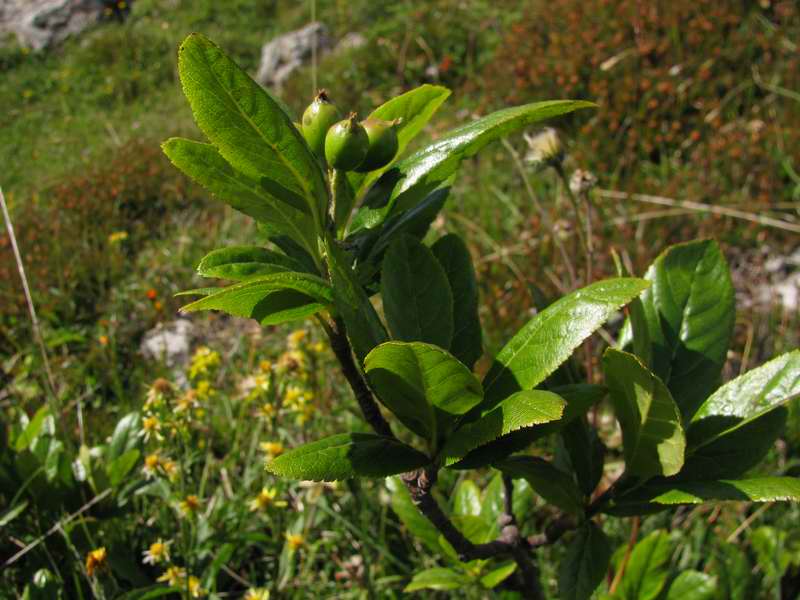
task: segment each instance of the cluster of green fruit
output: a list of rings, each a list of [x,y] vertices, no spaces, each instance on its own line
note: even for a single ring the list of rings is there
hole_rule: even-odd
[[[321,90],[305,111],[299,128],[312,151],[319,157],[324,159],[331,168],[343,171],[371,172],[386,165],[395,157],[398,150],[397,128],[400,120],[388,121],[372,118],[359,122],[356,113],[350,113],[346,119],[340,120],[339,110],[330,100],[325,90]]]

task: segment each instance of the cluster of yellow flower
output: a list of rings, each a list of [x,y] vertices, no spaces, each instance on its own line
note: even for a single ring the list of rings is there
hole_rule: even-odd
[[[260,365],[260,373],[254,377],[252,388],[248,397],[250,401],[258,398],[261,402],[257,410],[258,415],[270,420],[277,416],[279,409],[283,409],[294,415],[296,425],[302,426],[309,421],[316,411],[313,402],[315,396],[311,383],[311,373],[316,356],[325,351],[326,346],[321,342],[309,343],[307,329],[298,329],[289,334],[287,338],[287,350],[279,356],[274,365],[271,361],[262,361]],[[279,388],[272,393],[271,377],[273,373],[281,376]]]
[[[167,568],[157,581],[166,583],[170,586],[186,591],[191,598],[201,598],[208,594],[206,590],[202,588],[199,578],[193,575],[187,576],[186,569],[172,565]]]
[[[169,480],[174,482],[177,478],[179,472],[177,463],[174,461],[162,455],[160,451],[156,451],[145,456],[144,463],[142,471],[147,479],[151,479],[157,475],[165,475]]]

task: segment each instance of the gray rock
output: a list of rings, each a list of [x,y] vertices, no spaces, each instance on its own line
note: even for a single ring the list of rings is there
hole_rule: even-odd
[[[60,43],[72,35],[76,35],[97,22],[103,16],[104,6],[100,0],[3,0],[0,12],[1,29],[15,33],[20,44],[34,50],[42,50]]]
[[[260,63],[256,78],[261,85],[279,89],[293,72],[311,59],[315,39],[318,57],[333,48],[333,41],[326,26],[319,22],[313,22],[301,29],[284,34],[270,41],[262,47]]]
[[[349,32],[336,44],[335,52],[342,52],[359,49],[363,47],[367,44],[367,39],[361,34],[357,32]]]
[[[182,319],[177,319],[171,322],[159,325],[144,334],[140,347],[141,354],[150,360],[161,361],[173,371],[176,382],[180,387],[186,383],[185,368],[189,364],[192,341],[196,336],[195,327],[190,320]]]

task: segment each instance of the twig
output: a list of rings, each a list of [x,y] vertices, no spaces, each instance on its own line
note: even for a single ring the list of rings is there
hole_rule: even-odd
[[[554,520],[547,525],[544,532],[528,537],[526,541],[529,547],[533,549],[554,544],[566,533],[576,528],[578,524],[575,519],[567,516],[563,516]]]
[[[539,580],[538,571],[515,523],[507,521],[503,523],[500,536],[494,541],[482,544],[473,544],[457,529],[440,507],[432,494],[432,489],[437,480],[438,469],[434,464],[420,470],[404,474],[401,478],[408,490],[414,503],[420,511],[442,534],[463,560],[487,559],[503,555],[511,555],[517,563],[524,580],[522,592],[526,598],[533,600],[544,600],[544,595]],[[357,400],[365,419],[376,433],[396,439],[388,423],[380,412],[374,397],[353,359],[353,355],[343,322],[339,318],[331,324],[323,324],[330,340],[332,349]]]
[[[727,543],[731,543],[735,541],[741,533],[747,529],[752,523],[756,519],[760,516],[774,504],[774,501],[763,505],[748,517],[730,534],[726,540]]]
[[[613,595],[615,592],[621,581],[638,537],[640,521],[640,516],[633,517],[632,529],[627,548],[625,554],[618,570],[609,588],[609,593]]]
[[[368,424],[380,435],[394,437],[390,426],[381,413],[369,387],[359,371],[354,361],[352,352],[343,321],[337,318],[331,326],[326,327],[333,352],[340,364],[343,373],[355,395],[363,415]]]
[[[50,391],[54,402],[57,402],[57,394],[53,376],[51,371],[46,349],[39,325],[35,308],[29,287],[28,281],[17,242],[13,227],[2,188],[0,188],[0,203],[13,252],[22,283],[24,293],[31,320],[34,335],[38,344],[42,358]]]

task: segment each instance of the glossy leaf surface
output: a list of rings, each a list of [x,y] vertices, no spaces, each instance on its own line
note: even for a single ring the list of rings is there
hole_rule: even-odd
[[[274,474],[291,479],[321,481],[335,481],[358,477],[383,477],[417,469],[427,464],[428,458],[418,451],[392,438],[370,434],[356,433],[346,433],[332,436],[298,447],[279,456],[267,464],[267,469]]]

